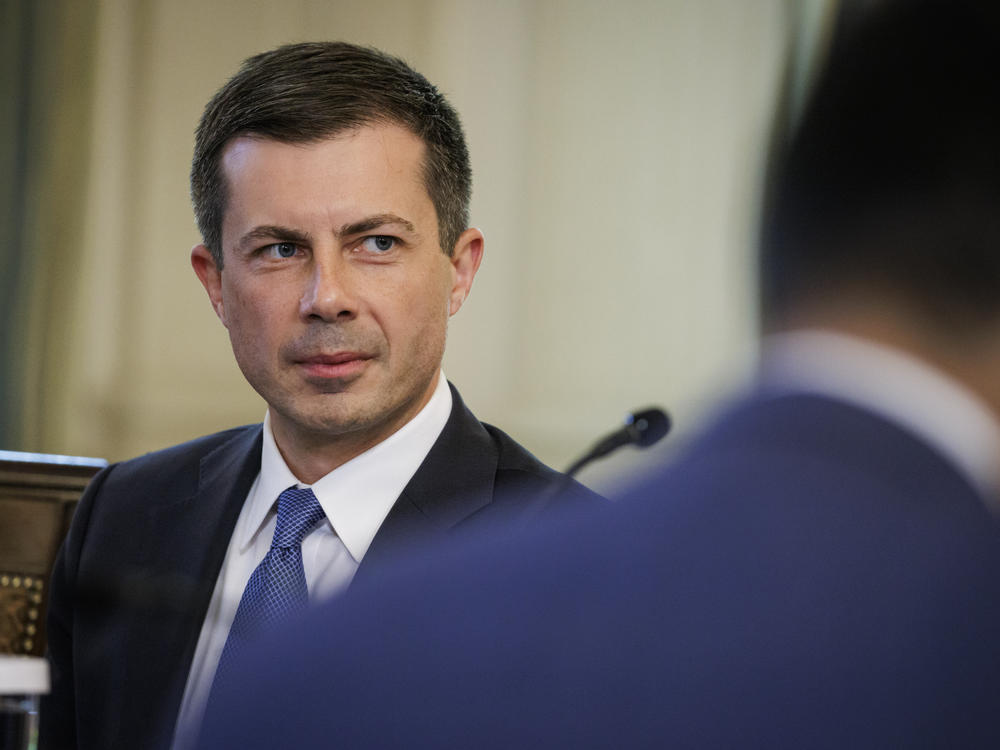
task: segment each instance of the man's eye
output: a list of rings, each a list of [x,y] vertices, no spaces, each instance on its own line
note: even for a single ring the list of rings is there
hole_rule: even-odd
[[[363,240],[362,245],[367,251],[377,254],[384,254],[391,250],[395,247],[397,240],[393,237],[381,235],[369,236]]]
[[[292,243],[285,242],[283,243],[276,243],[269,245],[266,249],[269,255],[280,258],[289,258],[294,256],[297,251],[297,246]]]

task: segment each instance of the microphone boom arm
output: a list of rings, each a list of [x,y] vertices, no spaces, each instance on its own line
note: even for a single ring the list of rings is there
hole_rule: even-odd
[[[651,446],[667,434],[671,427],[671,420],[664,410],[653,407],[625,415],[625,426],[601,439],[585,454],[570,465],[564,472],[568,476],[572,477],[585,466],[595,460],[605,456],[624,445],[632,444],[643,448]]]

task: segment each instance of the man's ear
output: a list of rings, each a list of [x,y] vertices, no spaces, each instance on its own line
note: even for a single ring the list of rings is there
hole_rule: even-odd
[[[212,254],[205,245],[199,244],[191,250],[191,264],[200,281],[208,294],[212,306],[223,325],[227,325],[223,301],[221,271],[218,267]]]
[[[454,315],[460,308],[469,294],[475,276],[483,257],[485,239],[483,233],[478,228],[469,228],[462,233],[456,243],[450,258],[453,274],[453,280],[450,299],[449,315]]]

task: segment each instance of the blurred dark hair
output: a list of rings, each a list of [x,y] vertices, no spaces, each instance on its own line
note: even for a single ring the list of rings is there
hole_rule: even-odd
[[[467,227],[471,185],[469,158],[459,117],[447,100],[426,78],[399,59],[374,49],[341,42],[291,44],[248,58],[237,73],[209,101],[198,126],[191,172],[191,193],[199,229],[218,266],[222,267],[221,227],[227,200],[227,188],[220,164],[225,145],[237,136],[253,135],[288,143],[312,143],[364,125],[392,123],[406,127],[425,142],[424,182],[437,214],[441,248],[450,255],[459,235]]]
[[[945,330],[964,331],[990,320],[1000,311],[1000,41],[996,13],[988,3],[932,0],[904,0],[880,4],[836,36],[830,56],[796,132],[773,163],[761,232],[761,291],[765,324],[816,292],[828,292],[845,283],[874,283],[905,296]]]

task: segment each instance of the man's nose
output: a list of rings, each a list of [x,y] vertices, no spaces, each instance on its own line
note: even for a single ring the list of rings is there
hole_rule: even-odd
[[[331,257],[316,256],[312,264],[300,305],[300,313],[304,319],[317,319],[329,322],[351,320],[357,315],[357,298],[353,292],[349,264],[342,259]]]

